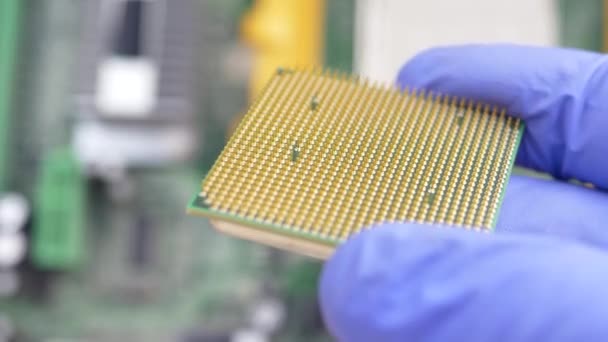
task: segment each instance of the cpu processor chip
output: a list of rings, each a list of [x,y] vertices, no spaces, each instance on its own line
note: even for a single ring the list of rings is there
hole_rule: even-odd
[[[374,84],[356,77],[333,72],[278,69],[259,97],[252,105],[206,177],[188,209],[188,213],[207,217],[218,230],[235,236],[318,258],[327,258],[336,246],[361,230],[382,222],[420,222],[489,231],[495,226],[501,201],[523,130],[523,123],[501,109],[469,100],[420,90],[405,90]]]

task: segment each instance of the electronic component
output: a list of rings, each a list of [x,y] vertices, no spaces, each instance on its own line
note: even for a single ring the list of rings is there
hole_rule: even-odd
[[[33,225],[32,234],[32,247],[31,256],[38,268],[50,270],[68,270],[76,268],[85,263],[86,247],[85,213],[86,207],[86,190],[81,168],[72,151],[68,148],[58,149],[47,156],[40,173],[37,185],[38,191],[35,198],[35,207],[37,218]]]
[[[7,176],[9,167],[7,159],[8,159],[11,151],[10,145],[11,121],[11,114],[14,109],[13,99],[16,92],[13,83],[16,76],[16,70],[18,58],[18,53],[21,16],[23,11],[21,2],[17,0],[3,1],[0,5],[0,190],[5,190],[7,186]]]
[[[196,70],[197,64],[199,22],[196,1],[192,0],[90,0],[82,3],[83,29],[80,47],[80,57],[76,94],[77,100],[77,115],[74,126],[72,144],[86,175],[110,179],[115,178],[116,170],[139,168],[160,168],[190,160],[198,143],[195,129],[197,82]]]
[[[280,69],[250,109],[202,184],[202,188],[189,207],[189,213],[210,217],[218,230],[243,238],[321,258],[329,256],[336,245],[365,227],[385,221],[415,221],[489,230],[494,226],[503,192],[523,130],[520,120],[506,115],[504,110],[466,100],[422,91],[389,89],[357,78],[328,72],[295,71],[287,73]]]

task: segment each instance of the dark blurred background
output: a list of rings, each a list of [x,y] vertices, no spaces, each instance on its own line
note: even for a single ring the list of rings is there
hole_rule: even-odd
[[[564,45],[599,51],[608,49],[608,5],[603,0],[510,0],[414,1],[372,0],[0,0],[0,341],[185,341],[216,342],[329,341],[317,306],[316,289],[321,263],[224,236],[213,231],[206,220],[185,216],[185,207],[244,111],[277,66],[323,66],[361,74],[390,83],[402,63],[421,49],[440,44],[499,41],[543,45]]]

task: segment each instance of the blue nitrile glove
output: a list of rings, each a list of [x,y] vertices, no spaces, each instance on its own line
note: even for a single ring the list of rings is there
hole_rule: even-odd
[[[560,182],[513,176],[509,184],[501,211],[496,234],[484,234],[460,229],[409,224],[389,224],[362,232],[340,247],[325,266],[321,280],[320,297],[324,318],[331,333],[342,341],[608,341],[608,193]],[[500,105],[524,119],[526,129],[517,159],[518,164],[550,173],[558,179],[574,178],[595,184],[599,188],[608,189],[608,56],[574,50],[495,45],[437,48],[423,52],[404,66],[398,77],[399,85],[428,89]]]

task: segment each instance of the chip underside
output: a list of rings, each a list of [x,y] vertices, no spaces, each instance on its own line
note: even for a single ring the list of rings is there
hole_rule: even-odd
[[[493,228],[523,128],[521,121],[506,115],[503,110],[470,101],[437,94],[383,87],[355,77],[324,71],[306,71],[279,69],[248,112],[202,183],[202,188],[189,207],[189,213],[209,217],[219,230],[247,239],[321,258],[329,256],[334,246],[358,231],[375,223],[395,221],[410,221],[442,224],[485,230]]]

